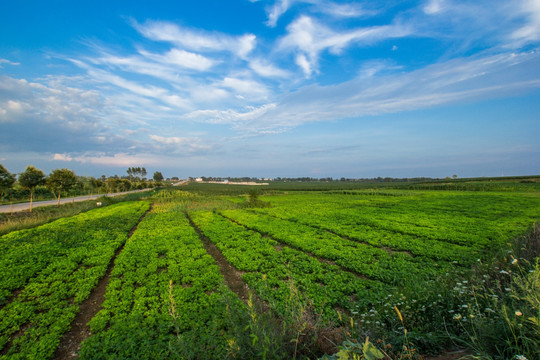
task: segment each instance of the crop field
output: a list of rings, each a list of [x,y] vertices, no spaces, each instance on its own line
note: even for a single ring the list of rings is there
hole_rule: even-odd
[[[341,327],[344,321],[354,324],[379,301],[412,283],[434,282],[449,276],[464,276],[476,264],[488,261],[497,249],[505,249],[511,240],[529,230],[540,217],[540,195],[536,192],[426,191],[419,190],[369,189],[276,192],[259,196],[258,206],[250,206],[244,195],[205,195],[199,186],[196,191],[165,190],[144,201],[125,202],[54,221],[35,228],[11,232],[0,238],[0,359],[40,359],[59,358],[70,328],[100,281],[104,281],[104,301],[98,305],[73,351],[82,359],[235,358],[262,358],[272,351],[263,345],[268,342],[257,321],[261,313],[272,313],[277,319],[290,317],[294,309],[306,310],[327,326]],[[298,357],[316,358],[326,350],[315,343],[313,352],[293,350]],[[251,350],[242,349],[242,334],[247,334]],[[263,349],[255,353],[256,344]]]

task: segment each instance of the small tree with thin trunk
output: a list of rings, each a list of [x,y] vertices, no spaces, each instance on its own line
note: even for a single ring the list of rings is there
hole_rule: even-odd
[[[157,171],[155,173],[154,171],[153,177],[154,181],[158,182],[163,180],[164,178],[161,172]]]
[[[7,171],[7,170],[4,166],[0,164],[0,198],[3,198],[2,199],[8,194],[12,187],[15,181],[15,176]]]
[[[30,212],[32,212],[32,207],[34,190],[36,186],[41,185],[45,183],[45,175],[42,170],[37,169],[33,166],[29,165],[24,172],[19,175],[19,182],[22,187],[30,190]]]
[[[47,180],[46,184],[49,189],[57,196],[57,207],[60,203],[60,197],[62,192],[67,193],[74,187],[77,182],[77,178],[75,174],[72,170],[67,169],[57,169],[51,172]]]

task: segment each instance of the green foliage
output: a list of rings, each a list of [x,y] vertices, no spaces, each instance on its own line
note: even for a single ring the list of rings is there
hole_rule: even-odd
[[[24,172],[20,174],[18,180],[21,185],[22,186],[32,191],[36,186],[41,185],[45,183],[45,174],[40,170],[32,166],[28,166]]]
[[[125,242],[129,231],[149,205],[142,203],[125,203],[91,211],[69,218],[62,219],[33,229],[13,232],[0,238],[0,310],[0,350],[6,357],[44,359],[51,358],[62,336],[79,310],[79,305],[87,298],[99,279],[103,276],[116,249]]]
[[[77,182],[77,178],[75,174],[72,170],[67,169],[57,169],[52,171],[46,181],[47,187],[54,193],[58,194],[58,202],[59,204],[61,194],[62,192],[67,193],[75,186]]]
[[[215,262],[207,253],[183,212],[178,212],[173,204],[155,205],[153,210],[140,224],[117,259],[109,283],[103,308],[90,323],[93,335],[82,344],[80,355],[82,359],[109,359],[112,353],[117,358],[221,358],[228,348],[225,338],[218,335],[225,330],[225,306],[221,299],[229,290],[221,286],[223,279]]]
[[[15,176],[7,171],[7,170],[1,163],[0,166],[0,198],[1,198],[5,197],[8,192],[10,191],[15,181]]]
[[[154,172],[153,176],[153,180],[159,182],[164,180],[164,178],[161,172],[157,171],[155,172]]]
[[[339,347],[339,351],[335,354],[331,356],[324,356],[320,359],[329,360],[375,360],[382,359],[386,356],[369,341],[369,337],[368,336],[363,344],[362,344],[348,340],[345,340],[341,346]]]
[[[474,281],[461,290],[466,294],[463,299],[467,306],[460,313],[456,312],[453,318],[455,324],[460,326],[460,336],[455,337],[457,341],[473,349],[480,359],[513,359],[521,356],[532,360],[540,354],[540,267],[538,254],[533,260],[514,256],[515,253],[509,252],[506,262],[492,264],[481,270],[482,281]],[[540,241],[540,238],[535,238],[534,241]]]
[[[84,342],[79,356],[84,359],[127,358],[151,358],[192,359],[315,358],[327,353],[331,359],[419,358],[418,353],[435,353],[457,342],[472,348],[478,358],[501,359],[523,355],[532,360],[538,351],[539,273],[537,260],[540,241],[524,240],[502,261],[495,249],[507,249],[507,242],[525,231],[540,213],[540,197],[530,193],[423,191],[386,189],[366,190],[362,189],[286,194],[259,189],[245,201],[249,187],[231,191],[234,198],[212,190],[211,194],[172,187],[130,197],[149,197],[157,203],[118,256],[108,284],[104,308],[90,321],[92,336]],[[114,205],[40,227],[0,236],[0,349],[10,357],[35,357],[38,351],[49,357],[77,310],[77,305],[89,294],[133,220],[147,205],[136,208]],[[189,218],[207,240],[213,243],[254,294],[246,305],[226,287],[216,261],[208,254]],[[241,203],[256,204],[272,202],[273,207],[245,206]],[[119,201],[103,197],[104,204]]]
[[[280,315],[287,313],[290,302],[290,286],[292,281],[297,289],[309,299],[313,308],[316,313],[324,313],[326,318],[336,318],[334,307],[350,308],[358,303],[349,301],[351,297],[357,297],[359,303],[364,305],[374,297],[380,296],[384,286],[381,282],[362,278],[341,270],[338,266],[319,261],[301,251],[288,247],[281,247],[277,241],[245,228],[215,213],[199,211],[190,214],[193,221],[200,229],[202,233],[214,243],[230,264],[244,273],[243,278],[252,289],[256,290],[258,295],[266,301],[272,302],[274,310]]]

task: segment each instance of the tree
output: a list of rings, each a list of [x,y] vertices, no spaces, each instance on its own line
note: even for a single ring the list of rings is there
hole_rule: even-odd
[[[60,203],[60,197],[62,192],[68,193],[74,186],[77,182],[77,178],[75,174],[72,170],[67,169],[63,169],[57,169],[51,172],[46,182],[47,187],[56,195],[57,193],[57,205],[61,204]]]
[[[133,169],[130,166],[127,171],[130,181],[131,181],[134,173]]]
[[[146,171],[145,167],[142,167],[141,171],[141,175],[143,179],[144,180],[147,174],[147,169]]]
[[[154,181],[162,181],[164,178],[161,172],[156,171],[155,173],[154,171],[153,177]]]
[[[12,187],[14,182],[15,182],[15,176],[7,171],[7,170],[4,166],[0,164],[0,192],[1,198],[5,197]]]
[[[37,169],[33,166],[29,165],[24,172],[19,175],[19,182],[22,187],[30,190],[30,212],[32,212],[32,207],[34,190],[36,186],[41,185],[45,183],[45,175],[42,170]]]

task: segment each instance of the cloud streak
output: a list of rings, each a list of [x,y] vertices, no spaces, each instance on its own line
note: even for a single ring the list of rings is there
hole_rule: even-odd
[[[333,30],[327,27],[308,16],[302,16],[296,20],[287,27],[288,34],[280,40],[280,50],[291,50],[296,52],[296,64],[301,67],[306,77],[310,77],[312,73],[318,71],[319,58],[322,52],[327,50],[334,55],[340,55],[345,49],[353,44],[363,46],[388,39],[405,37],[411,35],[412,31],[408,26],[400,25],[388,25],[360,28],[339,32]]]

